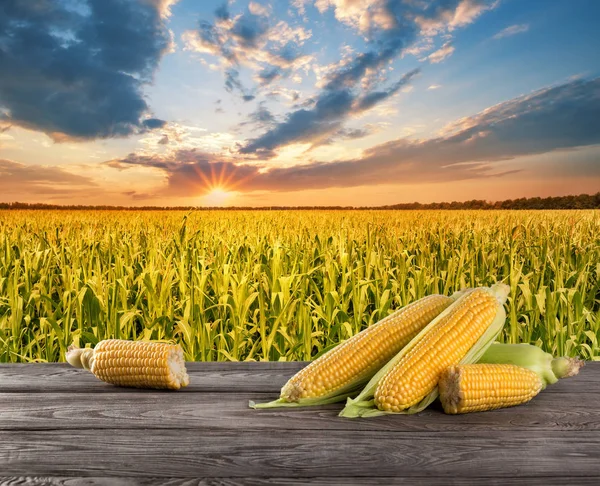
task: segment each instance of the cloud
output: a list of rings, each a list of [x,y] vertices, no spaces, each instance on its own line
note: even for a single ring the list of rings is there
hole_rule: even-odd
[[[420,69],[414,69],[405,75],[397,82],[388,89],[379,91],[372,91],[361,98],[357,100],[354,110],[355,112],[359,112],[367,110],[397,93],[401,88],[405,86],[415,77],[420,73]]]
[[[278,78],[282,76],[282,70],[278,67],[274,67],[272,68],[268,68],[264,69],[256,75],[257,80],[260,85],[264,86],[269,84]]]
[[[445,31],[451,32],[457,29],[473,22],[486,11],[493,9],[498,5],[499,0],[450,0],[444,1],[425,3],[426,7],[424,14],[417,14],[415,20],[421,29],[423,35],[430,36],[438,34]]]
[[[386,23],[384,28],[375,31],[376,24],[368,26],[370,48],[364,52],[359,53],[327,76],[327,80],[324,86],[324,90],[333,90],[339,87],[352,87],[370,71],[374,71],[380,68],[400,54],[402,50],[414,42],[418,34],[418,27],[411,19],[413,14],[408,5],[392,2],[380,2],[375,3],[378,9],[386,11],[385,16],[394,17],[394,22]],[[336,17],[339,10],[345,12],[341,5],[347,5],[342,2],[336,6]],[[360,2],[351,5],[360,6]],[[347,7],[354,13],[354,8]]]
[[[365,137],[371,134],[372,130],[368,128],[346,128],[339,131],[336,135],[341,138],[351,140],[353,140]]]
[[[251,1],[249,4],[249,10],[253,15],[260,16],[269,16],[270,14],[270,9],[269,7],[256,2]]]
[[[256,139],[252,140],[240,149],[240,153],[245,154],[257,153],[264,157],[270,157],[274,155],[273,150],[280,146],[296,142],[305,142],[315,141],[332,133],[340,128],[344,117],[350,112],[354,99],[349,91],[342,90],[330,92],[327,96],[321,96],[312,109],[301,109],[288,114],[286,120]]]
[[[215,16],[218,20],[225,21],[230,20],[230,14],[229,12],[227,3],[225,3],[221,5],[215,10]]]
[[[328,145],[332,144],[339,141],[346,140],[355,140],[369,136],[377,131],[377,127],[373,125],[368,125],[362,128],[341,128],[337,131],[333,133],[330,137],[326,138],[322,138],[312,146],[314,147]]]
[[[250,68],[255,74],[255,78],[260,87],[268,84],[277,78],[284,78],[292,75],[301,69],[307,69],[314,56],[301,53],[301,47],[312,35],[311,31],[300,26],[292,27],[285,21],[271,22],[270,7],[254,2],[250,2],[246,11],[236,15],[231,14],[226,4],[219,7],[215,13],[216,20],[212,23],[205,20],[200,21],[197,29],[184,32],[182,38],[187,49],[203,54],[208,54],[218,58],[225,73],[227,82],[227,75],[232,69],[238,71],[242,66]]]
[[[529,29],[529,24],[515,24],[517,25],[512,25],[504,29],[493,36],[493,39],[500,39],[506,37],[512,36],[517,34],[527,32]]]
[[[436,84],[431,84],[433,85],[428,86],[427,90],[436,90],[441,88],[443,86]]]
[[[169,18],[171,15],[171,7],[180,0],[140,0],[144,3],[146,3],[154,7],[159,13],[162,18]]]
[[[130,154],[124,158],[106,161],[103,165],[120,170],[136,167],[154,168],[164,171],[167,175],[167,187],[161,191],[157,191],[156,195],[168,195],[172,196],[191,195],[199,195],[207,193],[216,185],[220,185],[231,190],[244,183],[246,179],[255,176],[259,169],[252,166],[236,165],[231,162],[222,162],[222,156],[196,149],[182,149],[175,152],[163,155],[154,154],[150,155]]]
[[[242,48],[256,48],[260,39],[266,34],[269,29],[268,21],[261,16],[250,11],[251,15],[242,15],[232,22],[228,33],[236,40],[238,45]]]
[[[111,0],[91,0],[76,7],[74,3],[45,0],[26,1],[4,0],[0,17],[0,73],[0,120],[29,129],[45,132],[56,140],[90,139],[127,136],[147,130],[149,109],[142,92],[144,85],[149,83],[162,55],[171,49],[172,41],[164,21],[174,0],[145,0],[140,2]]]
[[[589,80],[574,80],[564,84],[542,89],[491,107],[475,115],[458,120],[447,126],[439,136],[427,139],[398,139],[370,148],[359,158],[336,162],[319,162],[289,167],[270,168],[262,164],[252,165],[236,163],[233,159],[226,161],[215,154],[186,150],[179,151],[165,157],[132,155],[117,161],[122,166],[142,165],[159,168],[166,173],[169,193],[188,196],[199,194],[206,189],[206,180],[211,173],[219,173],[228,180],[227,186],[242,191],[284,191],[397,183],[420,183],[443,182],[504,176],[526,168],[503,170],[498,161],[584,146],[600,144],[600,135],[595,122],[600,116],[600,78]],[[320,112],[327,115],[332,106],[320,106]],[[596,165],[595,175],[600,177],[600,165]],[[332,105],[338,107],[346,104],[337,102]]]
[[[247,141],[240,149],[241,154],[255,154],[263,158],[273,157],[280,147],[294,143],[320,143],[340,129],[347,117],[368,110],[397,92],[404,85],[418,72],[410,72],[386,90],[376,89],[375,85],[385,80],[385,67],[406,49],[413,45],[425,28],[429,34],[445,32],[472,21],[485,10],[493,7],[493,2],[481,0],[436,0],[429,2],[412,1],[398,2],[387,0],[365,1],[327,0],[317,1],[316,6],[322,13],[333,6],[337,19],[365,33],[368,49],[356,54],[352,53],[332,68],[326,69],[321,90],[313,99],[312,105],[307,103],[299,109],[290,113],[262,135]],[[431,62],[439,62],[452,53],[454,48],[447,42],[441,49],[432,55]]]
[[[285,119],[261,136],[251,140],[239,149],[241,154],[251,154],[256,153],[265,159],[274,155],[273,151],[279,147],[293,143],[313,143],[317,144],[327,139],[341,128],[344,121],[351,114],[358,114],[367,110],[397,93],[402,87],[406,85],[419,73],[418,68],[406,74],[387,90],[372,91],[362,96],[356,96],[349,89],[326,90],[316,99],[310,108],[302,108],[288,114]]]
[[[276,121],[275,116],[271,112],[266,106],[266,103],[263,101],[258,104],[257,109],[249,114],[248,120],[240,123],[239,126],[242,127],[248,125],[252,125],[256,127],[265,127],[272,126]]]
[[[330,90],[321,95],[310,109],[302,108],[288,114],[285,120],[278,124],[261,136],[250,141],[240,149],[240,153],[245,154],[257,153],[264,158],[268,158],[274,155],[273,151],[280,146],[295,143],[311,143],[318,145],[329,140],[331,135],[341,130],[344,120],[351,114],[358,114],[369,109],[398,92],[401,88],[407,84],[418,74],[420,70],[416,69],[406,74],[397,82],[386,90],[373,91],[361,97],[356,97],[348,90]]]
[[[143,121],[142,124],[149,129],[153,129],[162,128],[168,123],[166,121],[154,118],[150,118]]]
[[[330,8],[334,8],[334,14],[337,20],[354,28],[364,34],[367,34],[376,29],[389,29],[396,25],[397,20],[393,11],[393,3],[401,3],[387,0],[316,0],[315,5],[320,12],[323,13]]]
[[[172,122],[165,126],[161,129],[150,132],[141,137],[138,142],[141,146],[138,153],[143,155],[162,154],[172,154],[179,150],[191,150],[195,149],[210,153],[219,153],[226,154],[232,151],[235,146],[239,142],[231,132],[211,132],[201,127],[196,126],[184,125]]]
[[[409,51],[420,35],[426,38],[442,33],[452,31],[457,28],[471,23],[485,11],[494,8],[498,1],[490,0],[433,0],[429,2],[414,1],[400,2],[389,0],[317,0],[316,6],[323,13],[328,7],[334,7],[336,18],[342,22],[353,26],[366,35],[368,41],[374,48],[359,54],[350,62],[332,75],[326,88],[331,88],[339,84],[350,85],[365,75],[367,71],[377,69],[400,54],[404,50]]]
[[[448,57],[452,55],[455,49],[450,42],[446,42],[442,47],[434,52],[427,56],[427,60],[431,63],[440,63]]]
[[[26,193],[43,195],[54,194],[67,194],[78,188],[85,188],[95,187],[98,185],[90,178],[70,173],[59,167],[32,165],[28,165],[4,159],[0,159],[0,193],[4,195],[9,194],[21,195]]]
[[[4,125],[0,124],[0,148],[6,147],[6,143],[3,142],[9,141],[9,142],[14,140],[14,137],[6,132],[11,128],[11,125]]]
[[[296,8],[299,14],[299,15],[304,16],[306,13],[306,5],[312,3],[312,0],[292,0],[291,2],[292,6]]]
[[[239,78],[239,71],[235,69],[231,68],[225,71],[225,89],[229,92],[238,91],[244,101],[251,101],[254,99],[254,95],[253,95],[244,87]]]

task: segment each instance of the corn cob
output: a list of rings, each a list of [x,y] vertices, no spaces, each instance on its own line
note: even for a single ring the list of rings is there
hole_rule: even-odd
[[[432,295],[421,299],[399,310],[344,342],[315,360],[291,378],[282,388],[279,400],[265,404],[251,405],[257,408],[297,405],[312,405],[335,402],[345,399],[349,393],[361,386],[433,319],[453,302],[453,298],[440,295]]]
[[[508,294],[508,286],[501,284],[497,284],[491,288],[480,288],[469,290],[418,334],[414,339],[379,371],[355,399],[350,399],[340,415],[346,417],[375,416],[384,413],[415,413],[421,411],[437,398],[437,385],[440,375],[447,367],[455,364],[476,362],[495,339],[504,325],[505,315],[503,304]]]
[[[562,357],[556,358],[535,346],[527,344],[509,344],[493,343],[483,355],[477,365],[452,366],[443,373],[439,383],[440,399],[445,412],[452,414],[491,410],[525,403],[531,399],[549,384],[556,383],[559,379],[576,375],[585,363],[577,358]]]
[[[164,343],[107,339],[99,342],[94,349],[88,348],[81,349],[73,346],[69,347],[66,358],[71,365],[91,371],[95,376],[101,380],[115,385],[141,388],[178,389],[189,385],[189,379],[186,370],[181,346]]]
[[[495,317],[497,306],[496,299],[484,290],[476,289],[467,296],[455,310],[443,319],[408,353],[382,379],[375,392],[375,403],[380,410],[398,412],[408,408],[417,403],[435,388],[441,372],[451,364],[458,363],[483,334]]]
[[[543,382],[537,373],[526,368],[509,364],[471,364],[448,367],[442,374],[439,381],[439,388],[440,400],[446,414],[455,414],[491,410],[519,405],[528,402],[542,390]]]

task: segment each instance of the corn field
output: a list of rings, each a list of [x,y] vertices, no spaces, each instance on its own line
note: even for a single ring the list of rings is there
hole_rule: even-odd
[[[589,360],[600,357],[600,213],[596,211],[206,211],[186,213],[170,211],[0,211],[0,362],[63,362],[67,346],[74,343],[80,346],[107,338],[174,340],[182,345],[187,360],[206,361],[241,360],[310,360],[391,313],[395,309],[431,293],[451,294],[454,290],[502,281],[511,287],[502,342],[531,342],[556,355],[578,355]]]

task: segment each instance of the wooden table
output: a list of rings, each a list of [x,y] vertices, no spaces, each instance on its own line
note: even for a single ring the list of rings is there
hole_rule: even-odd
[[[119,388],[100,382],[89,373],[60,364],[0,365],[0,484],[131,484],[160,485],[235,484],[288,485],[309,482],[320,485],[345,484],[383,485],[390,484],[508,484],[533,485],[600,484],[600,363],[589,363],[578,376],[553,385],[527,405],[511,409],[460,416],[445,416],[436,405],[417,416],[393,416],[353,420],[338,418],[339,404],[315,408],[256,410],[248,409],[248,400],[265,401],[276,397],[281,386],[303,363],[188,363],[192,384],[180,392],[160,392]]]

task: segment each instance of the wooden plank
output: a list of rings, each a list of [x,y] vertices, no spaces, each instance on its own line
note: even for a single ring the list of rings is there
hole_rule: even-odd
[[[296,372],[306,364],[301,362],[221,362],[217,363],[186,363],[190,376],[190,385],[180,393],[207,392],[235,393],[246,392],[266,392],[277,394],[284,383]],[[68,389],[70,393],[114,393],[116,388],[96,379],[91,373],[75,369],[63,363],[51,364],[0,364],[0,389],[4,393],[22,392],[37,393],[63,392]],[[578,376],[563,380],[547,388],[546,393],[568,393],[574,388],[600,394],[600,362],[588,362]],[[123,393],[136,390],[120,388]]]
[[[248,400],[268,397],[257,394],[237,394],[199,393],[195,394],[138,392],[132,393],[75,394],[53,393],[38,395],[13,393],[0,395],[0,430],[145,429],[145,428],[215,430],[236,428],[240,430],[336,430],[429,432],[436,431],[484,431],[523,430],[600,431],[600,408],[596,406],[597,395],[588,393],[556,394],[543,393],[527,404],[517,407],[488,412],[452,416],[444,415],[437,404],[418,415],[409,416],[399,415],[357,420],[352,420],[336,417],[343,404],[319,407],[289,408],[254,410],[248,408]]]
[[[285,382],[306,364],[299,362],[288,363],[282,362],[230,362],[226,363],[186,363],[190,377],[190,385],[180,391],[181,393],[208,392],[234,393],[243,392],[267,392],[277,393]],[[63,363],[38,363],[34,364],[22,364],[0,365],[0,390],[4,393],[22,392],[35,393],[59,392],[68,390],[72,393],[114,393],[116,388],[97,379],[89,372],[73,368]],[[131,389],[119,388],[121,392],[136,391]]]
[[[241,486],[245,485],[264,486],[280,485],[285,486],[298,486],[307,484],[307,479],[285,478],[157,478],[143,477],[130,478],[106,477],[88,477],[84,478],[68,477],[0,477],[0,486],[96,486],[129,486],[133,484],[143,486]],[[497,485],[528,486],[542,485],[547,486],[560,486],[576,484],[580,486],[597,486],[600,482],[600,476],[594,477],[546,477],[540,476],[536,478],[485,478],[481,477],[467,478],[453,478],[443,477],[414,478],[388,477],[344,478],[343,482],[344,486],[385,486],[399,484],[419,486],[447,486],[462,485],[467,486],[480,485],[493,486]],[[312,486],[339,486],[341,481],[337,478],[325,477],[311,477],[308,482]]]
[[[600,457],[597,432],[553,433],[538,431],[479,432],[445,433],[330,431],[326,433],[293,430],[283,434],[280,430],[249,431],[238,430],[198,433],[194,430],[115,430],[30,431],[0,432],[0,470],[6,475],[92,476],[133,477],[137,475],[163,477],[238,477],[243,478],[266,477],[296,478],[327,477],[349,478],[372,477],[492,477],[501,478],[569,475],[573,477],[597,476]]]

